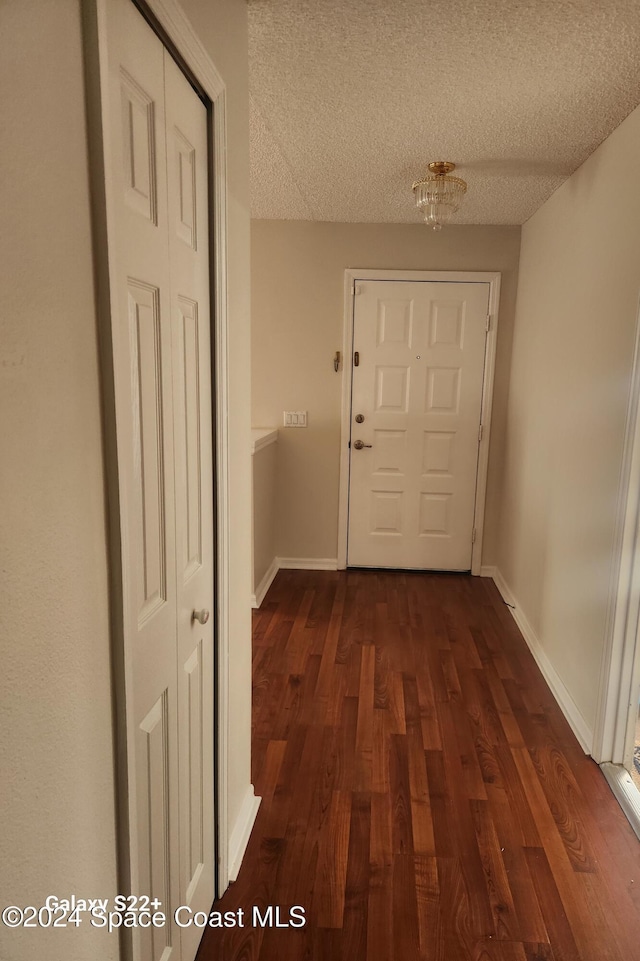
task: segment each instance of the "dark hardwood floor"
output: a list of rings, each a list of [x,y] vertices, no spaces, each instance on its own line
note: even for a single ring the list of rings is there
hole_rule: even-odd
[[[640,846],[596,764],[579,747],[492,581],[464,575],[280,571],[254,621],[253,780],[262,803],[239,877],[214,908],[223,912],[244,908],[244,927],[206,929],[198,961],[541,961],[633,961],[640,958]],[[305,927],[253,926],[253,905],[265,919],[267,905],[281,906],[280,924],[288,922],[291,905],[305,908]]]

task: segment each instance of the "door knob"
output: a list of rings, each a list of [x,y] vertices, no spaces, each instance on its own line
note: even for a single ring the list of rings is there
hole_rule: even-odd
[[[355,441],[353,445],[356,450],[360,450],[364,448],[372,448],[372,444],[366,444],[361,440],[359,439]]]
[[[198,621],[202,625],[206,624],[209,619],[210,613],[207,609],[203,609],[199,611],[194,610],[192,614],[192,621]]]

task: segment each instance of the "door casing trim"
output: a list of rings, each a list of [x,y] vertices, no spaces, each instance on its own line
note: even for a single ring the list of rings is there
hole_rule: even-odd
[[[498,322],[498,314],[501,276],[499,272],[386,270],[360,268],[345,269],[344,290],[343,355],[341,406],[341,435],[338,528],[338,569],[345,569],[347,565],[347,544],[349,477],[349,442],[351,422],[351,380],[353,345],[354,288],[358,281],[409,281],[463,283],[488,283],[490,325],[486,341],[481,416],[484,429],[479,448],[475,503],[475,523],[476,537],[472,547],[472,574],[479,575],[481,567],[488,461],[490,438]]]
[[[591,754],[599,764],[621,765],[627,760],[634,741],[635,721],[631,721],[631,714],[640,681],[640,658],[636,654],[640,621],[640,315],[640,300],[637,307],[634,350],[629,386],[628,402],[620,477],[608,605],[600,673],[597,709]]]
[[[229,829],[227,795],[229,744],[229,602],[230,500],[228,419],[229,399],[227,262],[226,85],[176,0],[131,0],[137,8],[146,7],[212,105],[208,112],[208,137],[213,146],[209,176],[209,194],[212,199],[211,245],[213,252],[211,337],[214,357],[212,372],[214,396],[214,482],[216,495],[215,564],[215,583],[217,626],[215,642],[216,724],[217,729],[215,770],[217,889],[220,894],[229,884]],[[107,0],[95,0],[83,5],[83,21],[89,150],[101,371],[105,465],[109,520],[111,618],[118,809],[117,837],[120,884],[128,891],[129,866],[127,801],[126,719],[124,707],[124,626],[122,596],[125,572],[122,565],[120,510],[111,325],[115,267],[114,257],[115,227],[112,166],[108,142],[108,67]],[[126,938],[121,939],[125,958],[132,948]]]

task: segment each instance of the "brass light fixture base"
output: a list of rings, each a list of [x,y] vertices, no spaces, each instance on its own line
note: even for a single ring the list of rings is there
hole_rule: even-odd
[[[455,163],[445,161],[429,162],[428,169],[436,175],[446,175],[455,169]]]

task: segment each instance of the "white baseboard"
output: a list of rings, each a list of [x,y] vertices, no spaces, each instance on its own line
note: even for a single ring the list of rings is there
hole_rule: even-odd
[[[503,599],[508,606],[534,658],[564,715],[585,753],[591,754],[593,740],[593,732],[579,710],[569,691],[553,666],[534,631],[498,568],[495,568],[492,577]]]
[[[498,568],[495,567],[491,576],[492,576],[497,588],[506,604],[510,606],[512,610],[515,608],[515,600],[511,592],[511,591]]]
[[[336,571],[338,568],[337,558],[283,558],[278,558],[279,569],[308,570],[321,570]]]
[[[252,608],[259,608],[279,569],[278,558],[274,557],[269,567],[252,596]]]
[[[480,577],[487,577],[495,579],[497,571],[496,567],[492,565],[482,565],[480,569]]]
[[[254,795],[253,785],[249,785],[229,840],[228,873],[230,882],[236,881],[255,820],[262,798]]]

